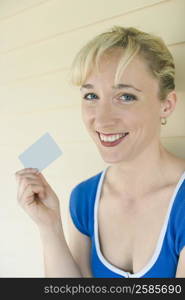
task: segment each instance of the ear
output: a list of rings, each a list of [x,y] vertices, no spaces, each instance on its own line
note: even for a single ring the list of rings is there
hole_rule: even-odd
[[[174,110],[176,106],[177,98],[177,96],[175,90],[171,91],[167,96],[166,99],[161,102],[161,108],[160,117],[163,118],[168,117]]]

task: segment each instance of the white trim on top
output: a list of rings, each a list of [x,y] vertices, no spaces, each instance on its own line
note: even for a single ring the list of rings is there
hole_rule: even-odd
[[[102,185],[106,172],[109,167],[109,165],[102,173],[98,183],[95,201],[94,212],[94,226],[95,242],[95,246],[97,253],[98,256],[101,262],[109,269],[115,273],[119,274],[125,277],[133,278],[137,278],[141,277],[148,272],[155,263],[160,253],[165,235],[171,210],[175,199],[178,192],[182,183],[185,179],[185,172],[183,173],[178,182],[171,198],[166,215],[165,220],[160,233],[155,250],[153,255],[145,267],[144,267],[138,272],[133,274],[129,272],[126,272],[118,268],[107,261],[102,254],[100,248],[98,233],[98,224],[97,220],[99,199],[100,199]]]

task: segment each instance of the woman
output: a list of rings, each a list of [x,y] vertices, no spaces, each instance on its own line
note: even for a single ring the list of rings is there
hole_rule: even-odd
[[[165,125],[176,104],[176,97],[174,79],[174,64],[172,56],[163,41],[159,38],[133,28],[125,28],[115,26],[109,31],[97,36],[84,46],[77,55],[72,66],[72,82],[80,88],[82,96],[82,117],[85,125],[90,135],[96,144],[104,161],[110,164],[105,170],[75,186],[70,197],[70,213],[72,221],[70,227],[70,239],[68,245],[65,239],[63,231],[58,198],[47,182],[42,174],[32,169],[24,169],[16,173],[19,184],[18,193],[18,199],[25,210],[34,220],[37,224],[40,232],[44,250],[45,274],[50,277],[153,277],[185,277],[185,160],[179,158],[167,151],[162,145],[160,139],[160,133],[161,125]]]

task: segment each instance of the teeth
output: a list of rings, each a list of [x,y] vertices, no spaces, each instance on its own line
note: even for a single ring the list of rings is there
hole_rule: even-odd
[[[126,133],[119,134],[108,136],[106,136],[101,133],[100,134],[100,138],[102,141],[109,142],[113,142],[126,135]]]

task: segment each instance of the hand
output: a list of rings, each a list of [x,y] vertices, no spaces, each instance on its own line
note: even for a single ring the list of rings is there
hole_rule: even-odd
[[[55,225],[61,222],[59,199],[48,183],[44,177],[37,169],[29,168],[25,168],[15,173],[18,184],[17,200],[22,207],[27,213],[36,223],[39,227]]]

